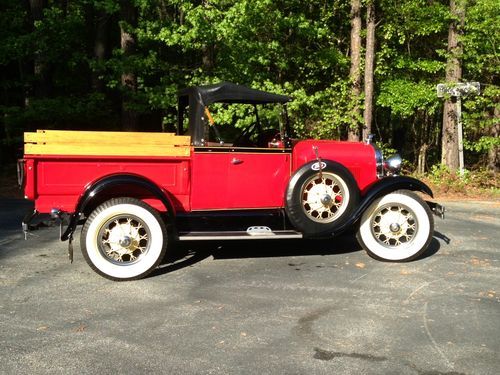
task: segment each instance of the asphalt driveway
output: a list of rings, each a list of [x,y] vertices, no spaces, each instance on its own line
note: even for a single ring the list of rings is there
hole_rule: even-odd
[[[25,242],[19,226],[22,216],[29,206],[22,200],[0,199],[0,373],[5,374],[88,374],[145,373],[187,374],[498,374],[500,366],[500,202],[447,203],[447,220],[436,219],[436,235],[427,254],[417,261],[402,264],[378,262],[368,257],[352,237],[346,236],[332,241],[272,241],[216,243],[187,243],[172,249],[170,260],[149,278],[133,282],[111,282],[95,274],[86,264],[79,250],[79,237],[75,242],[75,262],[70,265],[66,257],[67,243],[58,242],[58,227],[39,228]]]

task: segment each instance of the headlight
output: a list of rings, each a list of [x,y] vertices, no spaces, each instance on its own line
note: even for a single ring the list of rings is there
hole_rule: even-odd
[[[402,164],[402,159],[400,155],[399,154],[395,154],[387,159],[383,164],[384,168],[388,175],[397,175],[400,173]]]
[[[384,175],[384,164],[383,155],[382,151],[378,148],[374,146],[375,152],[376,166],[377,176],[378,178],[382,178]]]

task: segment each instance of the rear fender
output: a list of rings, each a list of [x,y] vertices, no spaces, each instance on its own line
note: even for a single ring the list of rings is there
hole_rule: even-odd
[[[406,176],[395,176],[393,177],[387,177],[380,180],[370,186],[362,198],[359,205],[347,222],[337,229],[332,235],[336,235],[348,229],[359,220],[366,209],[377,199],[383,196],[391,193],[395,191],[405,189],[403,190],[419,191],[433,197],[433,192],[426,184],[414,178]]]
[[[166,209],[170,225],[174,223],[175,215],[174,207],[167,193],[153,182],[141,176],[129,174],[117,174],[105,177],[92,183],[87,186],[85,191],[81,196],[79,200],[75,211],[70,217],[68,226],[65,231],[61,236],[61,240],[64,241],[71,239],[74,232],[79,221],[83,216],[85,212],[99,204],[102,203],[103,197],[107,195],[118,188],[128,191],[142,191],[150,194],[161,201]]]

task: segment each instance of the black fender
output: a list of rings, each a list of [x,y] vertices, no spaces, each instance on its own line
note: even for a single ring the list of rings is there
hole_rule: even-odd
[[[419,191],[433,197],[433,192],[426,184],[414,178],[406,176],[396,176],[392,177],[387,177],[382,179],[371,185],[362,198],[360,204],[347,221],[342,224],[342,226],[338,227],[332,235],[336,235],[348,229],[359,220],[366,209],[378,198],[398,190],[403,190]]]
[[[75,211],[70,217],[68,226],[65,231],[61,236],[61,240],[64,241],[71,239],[74,232],[79,221],[82,217],[86,209],[104,193],[113,188],[120,187],[141,189],[150,193],[161,201],[167,210],[167,213],[170,223],[174,223],[175,215],[173,204],[165,191],[164,191],[153,182],[141,176],[130,174],[113,174],[100,179],[88,185],[83,193],[80,197]]]

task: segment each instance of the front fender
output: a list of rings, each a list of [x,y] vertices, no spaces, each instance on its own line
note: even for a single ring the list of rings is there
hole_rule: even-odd
[[[108,176],[88,185],[85,191],[80,198],[75,211],[70,218],[68,226],[65,231],[61,236],[61,240],[65,241],[71,238],[76,227],[86,208],[102,194],[117,187],[135,187],[147,191],[160,200],[167,210],[167,215],[169,215],[170,222],[174,223],[175,213],[173,205],[166,193],[153,182],[140,176],[129,174],[118,174]]]
[[[414,178],[406,176],[395,176],[393,177],[387,177],[380,180],[375,183],[369,187],[364,195],[363,200],[368,199],[374,200],[382,195],[385,195],[397,190],[405,189],[406,190],[419,191],[433,197],[433,193],[431,189],[424,183]]]
[[[419,191],[433,197],[433,192],[426,184],[414,178],[406,176],[396,176],[392,177],[387,177],[378,181],[369,187],[362,198],[360,204],[349,219],[331,235],[336,235],[350,228],[355,223],[358,221],[364,212],[374,201],[380,197],[391,193],[398,190],[406,190]]]

